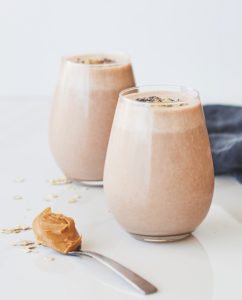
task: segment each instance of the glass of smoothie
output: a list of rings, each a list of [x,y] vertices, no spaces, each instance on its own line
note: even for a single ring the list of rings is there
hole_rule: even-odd
[[[110,210],[121,225],[137,239],[157,242],[172,241],[184,238],[190,235],[203,220],[207,214],[212,200],[214,185],[214,173],[209,141],[202,107],[199,98],[198,92],[190,88],[176,86],[162,85],[156,86],[138,87],[127,89],[120,93],[119,99],[113,123],[107,154],[104,173],[104,189]]]
[[[130,59],[127,55],[118,53],[100,53],[96,54],[77,55],[64,57],[62,61],[59,78],[56,89],[51,112],[49,128],[49,137],[50,147],[57,163],[66,176],[71,179],[80,181],[91,184],[101,184],[103,179],[103,172],[107,146],[111,129],[114,114],[120,91],[129,87],[134,86],[135,83]]]

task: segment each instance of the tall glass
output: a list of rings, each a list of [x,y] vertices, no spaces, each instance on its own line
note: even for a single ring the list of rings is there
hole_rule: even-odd
[[[200,224],[207,214],[212,199],[214,184],[214,178],[213,165],[207,130],[198,92],[190,88],[175,86],[154,86],[140,87],[128,89],[120,93],[119,99],[113,123],[107,154],[104,173],[104,189],[108,202],[111,211],[119,223],[136,238],[147,241],[172,241],[186,237]]]
[[[67,177],[75,180],[95,183],[103,180],[103,172],[107,146],[114,114],[120,91],[135,84],[131,63],[128,55],[113,53],[100,53],[96,54],[92,54],[71,56],[63,58],[61,66],[59,78],[53,102],[49,127],[49,136],[50,146],[54,157],[57,163]]]

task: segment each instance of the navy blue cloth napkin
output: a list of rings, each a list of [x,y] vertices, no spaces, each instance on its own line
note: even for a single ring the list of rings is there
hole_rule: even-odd
[[[215,174],[230,174],[236,177],[239,182],[242,183],[242,107],[237,106],[219,105],[204,105],[204,112],[208,130],[210,142],[212,150],[213,162],[214,162]]]

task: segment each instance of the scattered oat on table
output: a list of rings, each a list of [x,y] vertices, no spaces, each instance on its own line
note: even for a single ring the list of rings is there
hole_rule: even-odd
[[[80,200],[81,196],[82,195],[76,195],[72,196],[72,197],[68,199],[68,203],[74,203],[78,201],[79,198]]]
[[[16,234],[24,231],[31,230],[32,228],[28,226],[18,225],[18,226],[11,228],[4,228],[0,229],[0,233],[7,234]]]
[[[55,258],[50,256],[46,256],[45,255],[44,260],[50,262],[55,260]]]
[[[67,185],[67,189],[73,191],[77,190],[77,187],[73,185]]]
[[[54,199],[59,198],[59,195],[55,194],[51,194],[47,195],[47,196],[43,198],[43,200],[48,201],[50,201]]]
[[[65,177],[58,177],[60,178],[49,179],[48,182],[52,185],[61,185],[68,184],[72,182],[71,180]]]
[[[28,253],[34,252],[32,250],[27,248],[28,247],[24,247],[22,248],[23,252]]]
[[[14,245],[12,246],[31,246],[35,245],[35,242],[31,240],[21,240],[12,244]]]
[[[14,195],[13,198],[15,200],[23,200],[23,197],[20,195]]]
[[[24,177],[19,177],[21,176],[17,177],[14,179],[15,184],[16,183],[22,183],[26,180],[25,179]]]
[[[13,246],[21,247],[21,248],[25,253],[29,253],[34,252],[34,251],[37,247],[37,245],[34,241],[28,240],[23,240],[19,241],[13,244]]]

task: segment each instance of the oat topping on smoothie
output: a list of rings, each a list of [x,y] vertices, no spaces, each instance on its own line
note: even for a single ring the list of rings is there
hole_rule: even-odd
[[[77,63],[88,64],[107,64],[114,63],[115,61],[111,59],[107,58],[99,57],[101,58],[95,57],[90,57],[83,59],[85,58],[77,57],[76,61]]]
[[[180,106],[187,105],[187,103],[186,103],[180,99],[179,98],[175,99],[169,97],[163,98],[162,98],[158,96],[150,96],[146,97],[139,97],[134,100],[141,102],[146,102],[154,104],[159,104],[163,106],[169,107],[170,106]]]

